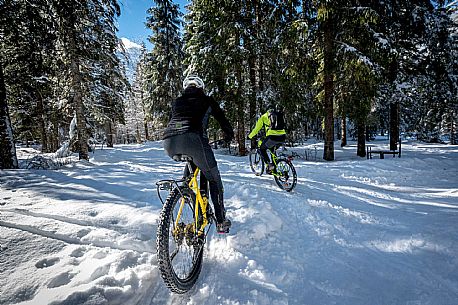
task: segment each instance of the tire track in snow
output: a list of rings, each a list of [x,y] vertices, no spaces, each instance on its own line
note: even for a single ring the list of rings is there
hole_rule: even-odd
[[[83,245],[91,245],[96,247],[103,248],[107,247],[112,249],[123,250],[129,250],[137,252],[145,252],[155,254],[155,249],[151,251],[144,249],[140,246],[133,246],[132,244],[126,245],[122,245],[116,244],[112,241],[96,240],[90,240],[86,241],[79,238],[56,232],[49,231],[29,225],[19,223],[19,220],[14,222],[10,221],[0,220],[0,226],[4,227],[23,231],[42,236],[48,238],[56,240],[62,241],[68,244]],[[83,232],[84,236],[85,235],[94,230],[86,231],[82,231],[74,230],[78,232]],[[3,217],[7,214],[2,213]],[[30,222],[24,221],[25,224]],[[57,220],[58,223],[62,221]]]
[[[43,213],[17,208],[11,209],[3,209],[2,211],[21,214],[23,215],[42,218],[46,218],[80,226],[103,228],[110,230],[116,231],[122,234],[136,233],[136,232],[116,225],[104,224],[100,222],[94,221],[81,220],[68,217],[60,215],[54,215]]]

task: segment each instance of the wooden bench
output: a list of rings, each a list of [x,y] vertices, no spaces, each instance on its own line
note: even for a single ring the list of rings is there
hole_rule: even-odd
[[[380,158],[380,159],[384,159],[384,156],[387,155],[393,155],[394,158],[397,154],[400,159],[401,155],[401,142],[399,142],[399,146],[398,150],[382,150],[378,149],[373,151],[371,146],[367,146],[366,149],[366,153],[367,159],[372,159],[372,154],[379,154]]]

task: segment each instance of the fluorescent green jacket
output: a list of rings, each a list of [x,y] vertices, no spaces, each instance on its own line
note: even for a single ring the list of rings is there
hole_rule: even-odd
[[[255,127],[251,132],[248,137],[251,139],[252,138],[264,127],[266,132],[266,136],[275,135],[281,135],[286,134],[286,130],[272,130],[270,129],[270,125],[269,112],[267,112],[261,116],[256,123]]]

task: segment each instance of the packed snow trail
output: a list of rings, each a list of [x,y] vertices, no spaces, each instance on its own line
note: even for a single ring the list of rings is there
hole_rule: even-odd
[[[141,145],[120,145],[113,149],[97,150],[89,162],[80,162],[57,171],[30,170],[0,171],[0,304],[51,304],[55,305],[84,304],[305,304],[455,304],[458,297],[458,238],[456,234],[458,219],[458,148],[451,146],[436,146],[413,143],[403,145],[404,157],[366,160],[354,157],[354,146],[336,152],[336,162],[310,162],[297,159],[294,163],[298,174],[298,185],[292,193],[279,190],[271,176],[256,177],[250,171],[247,157],[228,156],[217,152],[217,158],[225,188],[226,207],[233,226],[229,235],[211,234],[207,243],[202,272],[195,288],[185,295],[172,295],[164,285],[157,269],[155,242],[156,227],[161,205],[155,190],[155,182],[161,179],[180,177],[184,164],[174,162],[164,155],[160,142]]]

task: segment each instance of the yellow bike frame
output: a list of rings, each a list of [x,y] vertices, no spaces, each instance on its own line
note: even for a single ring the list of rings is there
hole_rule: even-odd
[[[207,212],[208,201],[207,197],[202,197],[199,186],[198,179],[197,179],[200,169],[196,167],[195,173],[194,171],[193,178],[190,180],[189,185],[190,189],[194,192],[196,196],[195,209],[195,216],[194,214],[195,221],[194,228],[198,228],[198,235],[204,234],[204,228],[208,225]],[[178,228],[178,225],[185,202],[185,198],[182,198],[180,206],[175,224],[175,228]],[[198,227],[199,211],[199,207],[202,212],[203,216],[203,221],[199,229]]]

